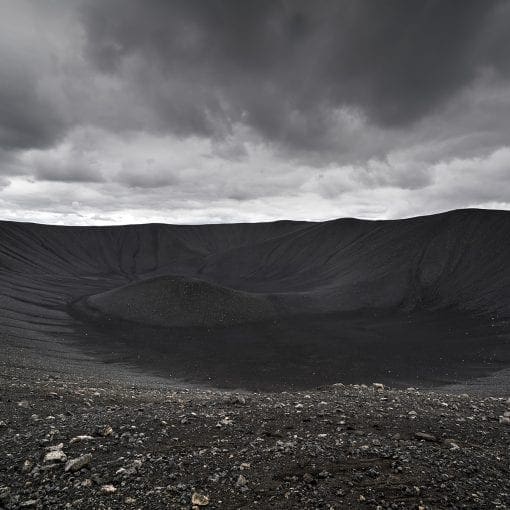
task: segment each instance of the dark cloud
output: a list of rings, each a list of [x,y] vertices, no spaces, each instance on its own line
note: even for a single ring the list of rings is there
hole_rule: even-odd
[[[71,183],[79,183],[102,182],[105,180],[100,171],[92,165],[73,161],[40,161],[33,164],[33,175],[37,180],[53,181]]]
[[[85,3],[82,13],[88,36],[89,56],[103,72],[118,73],[132,80],[145,100],[152,104],[166,128],[182,134],[212,135],[225,132],[233,122],[248,123],[269,140],[276,140],[303,148],[322,149],[331,144],[335,128],[334,109],[352,107],[377,125],[396,127],[405,126],[432,112],[458,91],[473,81],[485,67],[502,74],[509,62],[501,45],[508,37],[509,10],[499,1],[457,0],[391,0],[383,3],[372,0],[316,1],[286,1],[190,0],[174,1],[111,0]],[[129,67],[130,60],[139,62],[138,66]]]
[[[38,90],[38,81],[40,77],[34,69],[20,68],[19,63],[12,63],[12,56],[0,64],[1,75],[0,80],[0,147],[5,150],[38,147],[42,147],[52,143],[64,132],[66,126],[65,122],[50,99]]]
[[[39,219],[39,210],[47,221],[166,221],[187,222],[277,219],[282,217],[318,219],[343,215],[395,217],[465,206],[509,207],[510,57],[510,1],[498,0],[137,0],[51,0],[0,0],[0,217]]]

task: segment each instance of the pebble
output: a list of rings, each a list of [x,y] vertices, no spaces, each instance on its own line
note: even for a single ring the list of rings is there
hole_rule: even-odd
[[[27,508],[36,507],[38,504],[38,500],[32,499],[31,499],[21,502],[19,506],[22,508]]]
[[[448,438],[450,439],[444,439],[444,443],[449,446],[451,450],[456,450],[460,449],[460,447],[456,441],[456,440]]]
[[[91,440],[95,439],[91,436],[89,435],[80,435],[74,437],[69,441],[71,445],[72,444],[78,442]]]
[[[225,417],[216,424],[216,426],[220,428],[223,426],[231,426],[233,425],[233,421],[228,417]]]
[[[86,454],[79,457],[70,460],[66,462],[65,468],[64,468],[66,472],[70,471],[74,472],[79,470],[90,463],[92,459],[92,455],[90,454]]]
[[[33,462],[29,459],[28,459],[24,461],[22,468],[22,472],[26,473],[31,471],[33,467]]]
[[[435,436],[434,435],[422,432],[416,432],[415,434],[415,438],[431,442],[435,442],[437,440]]]
[[[196,506],[207,506],[209,503],[209,497],[200,493],[196,492],[195,491],[192,495],[192,504]]]
[[[111,484],[106,484],[102,486],[101,487],[101,493],[109,495],[115,493],[117,490],[117,488]]]
[[[100,436],[105,437],[111,436],[113,433],[113,429],[110,425],[107,425],[103,426],[98,426],[96,429],[96,435]]]
[[[247,479],[241,474],[240,474],[236,482],[236,487],[242,487],[246,485],[247,483]]]
[[[61,450],[53,450],[55,451],[50,451],[44,455],[44,462],[48,463],[49,462],[64,462],[68,459],[67,458],[66,454]]]

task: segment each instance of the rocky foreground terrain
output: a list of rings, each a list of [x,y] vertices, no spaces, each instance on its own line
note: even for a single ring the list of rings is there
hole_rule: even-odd
[[[73,509],[255,508],[302,509],[360,508],[365,509],[510,508],[510,399],[443,394],[413,389],[393,390],[380,386],[334,385],[313,391],[271,394],[179,389],[165,385],[131,386],[124,383],[99,383],[85,377],[33,376],[33,381],[11,369],[1,375],[0,424],[0,508]]]

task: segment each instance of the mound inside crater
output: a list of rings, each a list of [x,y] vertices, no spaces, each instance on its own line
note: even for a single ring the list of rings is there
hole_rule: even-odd
[[[113,319],[135,322],[152,326],[171,327],[220,327],[267,319],[276,316],[276,309],[273,300],[262,294],[250,293],[218,285],[199,279],[176,276],[162,276],[124,286],[88,297],[81,304],[83,309],[96,316],[100,315]]]

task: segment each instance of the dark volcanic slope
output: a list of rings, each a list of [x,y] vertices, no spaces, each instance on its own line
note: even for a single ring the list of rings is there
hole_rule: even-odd
[[[309,307],[318,310],[356,310],[362,308],[389,308],[398,307],[406,309],[455,307],[466,310],[494,312],[509,316],[510,310],[510,212],[463,210],[444,214],[407,220],[374,222],[346,219],[311,225],[296,232],[258,242],[255,246],[241,246],[212,256],[201,272],[235,287],[266,292],[291,292],[305,298]]]
[[[397,221],[367,221],[344,219],[320,223],[294,222],[196,226],[142,225],[118,227],[62,227],[3,222],[0,227],[0,337],[6,346],[5,353],[19,353],[19,348],[54,358],[77,333],[77,321],[68,312],[69,303],[80,302],[80,318],[106,319],[118,318],[150,326],[181,327],[167,337],[199,335],[198,327],[233,326],[238,348],[240,339],[284,338],[296,327],[298,342],[310,346],[327,337],[328,344],[360,340],[359,331],[371,329],[369,309],[405,316],[398,327],[386,328],[383,338],[406,337],[405,325],[425,312],[439,312],[444,324],[446,311],[487,317],[489,321],[498,321],[498,338],[507,346],[508,333],[505,319],[510,316],[510,213],[502,211],[462,210],[438,215]],[[344,313],[355,314],[357,324],[345,323]],[[144,337],[144,352],[150,352],[150,338]],[[261,327],[238,327],[260,321]],[[267,330],[269,323],[280,329]],[[344,334],[335,340],[338,331]]]
[[[156,326],[169,327],[192,327],[197,326],[210,327],[227,326],[269,319],[277,315],[277,311],[269,299],[262,295],[235,290],[193,278],[169,276],[160,276],[95,295],[85,299],[81,305],[93,310],[89,313],[98,312],[112,318],[124,319]]]

